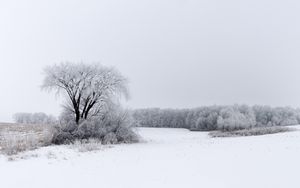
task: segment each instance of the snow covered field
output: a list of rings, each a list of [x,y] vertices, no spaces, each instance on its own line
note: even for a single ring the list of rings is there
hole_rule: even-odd
[[[81,153],[67,146],[53,146],[22,154],[29,159],[8,161],[4,156],[0,156],[0,188],[64,188],[68,187],[77,188],[195,188],[269,188],[300,188],[299,176],[300,166],[300,131],[261,136],[230,138],[209,138],[207,132],[192,132],[182,129],[166,129],[142,128],[137,130],[146,142],[138,144],[104,147],[99,151]]]

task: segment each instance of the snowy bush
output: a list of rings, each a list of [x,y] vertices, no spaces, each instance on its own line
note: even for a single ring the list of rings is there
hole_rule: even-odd
[[[56,132],[53,138],[52,142],[55,144],[66,144],[73,143],[77,140],[93,139],[97,139],[104,144],[129,143],[138,142],[139,138],[137,134],[132,130],[132,122],[130,114],[123,110],[119,106],[115,106],[110,108],[104,113],[100,116],[96,116],[87,120],[83,121],[78,125],[72,120],[68,122],[60,121],[65,123],[57,127],[56,128]]]
[[[72,133],[65,130],[61,129],[58,127],[57,127],[54,135],[52,141],[53,144],[70,144],[74,142],[75,138],[72,134]]]
[[[139,141],[139,139],[137,135],[133,130],[128,128],[129,127],[120,127],[116,130],[116,134],[115,132],[118,142],[125,143],[134,143]]]
[[[103,144],[114,144],[118,143],[118,140],[116,134],[112,132],[108,133],[108,134],[104,136],[103,140]]]

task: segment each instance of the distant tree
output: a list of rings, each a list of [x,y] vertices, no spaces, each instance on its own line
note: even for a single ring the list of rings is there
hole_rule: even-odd
[[[80,120],[85,120],[91,117],[100,115],[106,105],[117,98],[117,96],[123,96],[128,97],[127,79],[120,74],[116,69],[95,64],[91,65],[83,64],[62,63],[58,65],[50,66],[45,69],[45,78],[42,87],[49,91],[55,90],[58,93],[64,93],[67,97],[65,105],[66,110],[73,114],[76,124],[79,124]]]
[[[296,110],[289,107],[277,107],[279,108],[275,108],[274,111],[272,119],[273,124],[276,125],[286,126],[287,125],[294,125],[298,123],[297,117],[297,113]]]
[[[255,105],[253,108],[254,113],[255,113],[257,125],[258,127],[267,126],[271,126],[273,125],[272,121],[274,114],[274,109],[273,109],[269,106],[263,106]]]
[[[15,123],[26,124],[30,122],[31,120],[31,114],[29,113],[17,113],[13,115],[13,119]]]
[[[256,125],[256,121],[254,113],[251,108],[245,105],[241,106],[236,105],[234,106],[229,106],[225,108],[224,108],[220,111],[220,115],[218,119],[218,128],[221,129],[230,130],[248,128],[253,127]]]
[[[40,112],[38,113],[17,113],[13,115],[13,118],[16,123],[25,124],[55,124],[57,121],[55,117],[54,116],[45,114],[45,113]]]
[[[196,111],[198,111],[195,113],[197,118],[191,126],[191,129],[196,130],[213,130],[217,128],[217,122],[219,114],[221,107],[217,106],[211,106],[209,107],[202,107],[195,110]]]

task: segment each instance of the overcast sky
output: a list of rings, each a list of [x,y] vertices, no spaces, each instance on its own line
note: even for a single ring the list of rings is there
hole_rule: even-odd
[[[148,107],[168,107],[179,108],[218,104],[266,104],[276,106],[288,106],[300,107],[300,0],[292,0],[189,0],[50,0],[46,1],[40,0],[0,0],[0,121],[11,121],[11,115],[16,112],[44,112],[56,115],[60,113],[60,101],[52,94],[41,91],[40,86],[43,79],[43,67],[64,61],[85,62],[99,62],[105,65],[117,67],[130,81],[131,99],[125,105],[132,108]]]

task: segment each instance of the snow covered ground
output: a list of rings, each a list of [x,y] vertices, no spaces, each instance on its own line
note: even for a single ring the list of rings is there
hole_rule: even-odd
[[[68,187],[77,188],[195,188],[205,187],[210,188],[300,188],[299,176],[300,166],[300,131],[261,136],[232,138],[209,138],[207,132],[192,132],[182,129],[166,129],[142,128],[137,130],[146,141],[140,144],[124,145],[105,147],[99,151],[81,153],[67,146],[53,146],[26,153],[22,155],[29,158],[9,162],[5,157],[0,156],[0,188],[64,188]]]

